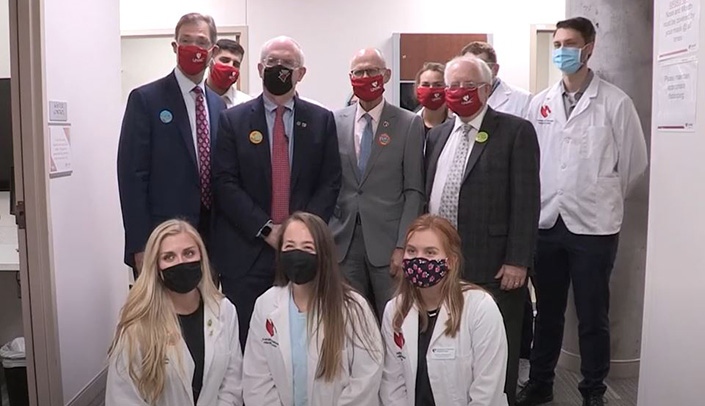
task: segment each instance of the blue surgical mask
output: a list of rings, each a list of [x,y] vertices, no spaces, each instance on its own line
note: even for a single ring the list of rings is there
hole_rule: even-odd
[[[553,62],[555,66],[565,74],[573,74],[579,70],[582,66],[581,55],[582,48],[564,47],[553,50]]]

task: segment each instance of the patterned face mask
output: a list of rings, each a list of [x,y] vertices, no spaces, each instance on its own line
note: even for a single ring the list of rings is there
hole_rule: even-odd
[[[437,284],[446,276],[448,269],[448,265],[446,259],[436,260],[431,260],[424,258],[416,257],[418,258],[404,259],[403,262],[404,277],[419,288],[427,288]]]

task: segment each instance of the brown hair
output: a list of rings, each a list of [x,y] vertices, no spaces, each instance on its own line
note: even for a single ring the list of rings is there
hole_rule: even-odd
[[[215,46],[217,39],[217,29],[213,18],[209,16],[198,13],[189,13],[182,16],[179,20],[175,28],[175,39],[178,40],[180,30],[183,25],[187,24],[191,24],[199,22],[204,22],[208,25],[209,31],[209,36],[211,44]]]
[[[276,257],[275,286],[287,286],[289,282],[280,260],[284,231],[293,222],[298,221],[303,223],[312,235],[317,257],[317,272],[312,284],[312,294],[309,305],[313,317],[308,317],[308,330],[317,334],[322,331],[324,335],[321,345],[319,363],[317,367],[316,377],[331,382],[338,376],[343,361],[341,355],[346,338],[361,343],[372,356],[382,357],[382,354],[375,354],[372,329],[378,327],[370,325],[365,314],[373,315],[368,303],[363,304],[354,297],[353,289],[345,282],[339,269],[335,253],[335,244],[331,233],[326,223],[319,217],[311,213],[295,212],[281,226],[281,235],[277,244]]]
[[[235,55],[244,56],[245,52],[244,48],[237,42],[233,40],[227,38],[223,38],[218,40],[216,44],[219,49],[218,53],[221,51],[226,51],[230,52]]]
[[[582,37],[586,45],[587,44],[594,42],[596,37],[596,32],[595,27],[592,22],[588,19],[583,17],[577,17],[559,21],[556,25],[556,30],[561,29],[572,29],[578,32]]]
[[[418,87],[420,83],[420,77],[424,72],[428,71],[439,72],[443,77],[445,70],[445,65],[441,63],[433,62],[425,62],[422,67],[417,73],[415,77],[415,87]]]
[[[496,53],[494,49],[489,43],[481,41],[473,41],[467,45],[462,49],[460,54],[463,55],[470,53],[476,56],[479,56],[483,54],[486,54],[489,63],[496,64],[497,62],[497,58]]]
[[[464,302],[463,292],[470,289],[480,289],[475,285],[461,281],[461,272],[463,265],[460,237],[455,228],[448,220],[438,216],[427,214],[418,218],[410,225],[406,235],[405,246],[409,241],[412,235],[417,231],[432,230],[442,242],[444,251],[447,255],[448,267],[448,273],[440,283],[443,300],[450,314],[446,324],[444,333],[451,337],[455,337],[460,327]],[[419,289],[413,283],[402,277],[398,282],[397,293],[400,303],[394,315],[392,324],[395,331],[400,331],[403,323],[413,305],[421,309],[425,308]],[[425,331],[428,326],[428,317],[426,312],[419,312],[421,331]]]

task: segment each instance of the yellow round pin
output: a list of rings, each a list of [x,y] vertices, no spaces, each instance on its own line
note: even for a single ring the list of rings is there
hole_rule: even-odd
[[[488,135],[487,133],[483,131],[484,132],[479,132],[476,137],[476,142],[483,143],[487,141],[488,139]]]
[[[256,145],[261,143],[263,139],[263,136],[261,132],[257,131],[253,131],[249,134],[249,138],[250,142]]]

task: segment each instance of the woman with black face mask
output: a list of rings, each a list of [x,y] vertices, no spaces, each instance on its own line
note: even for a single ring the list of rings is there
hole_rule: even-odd
[[[380,396],[384,405],[449,406],[504,406],[508,405],[504,390],[507,359],[507,343],[502,316],[491,295],[474,285],[461,281],[462,257],[460,237],[451,223],[443,218],[426,214],[413,222],[407,232],[403,265],[403,278],[399,280],[397,295],[386,306],[381,331],[386,345],[386,355]]]
[[[337,265],[334,241],[326,223],[315,215],[297,212],[283,223],[281,236],[278,243],[275,286],[259,297],[255,305],[246,345],[243,369],[244,400],[247,405],[338,406],[379,405],[378,395],[384,357],[382,341],[372,309],[363,297],[346,284]]]
[[[159,225],[152,233],[146,246],[142,270],[121,311],[116,333],[109,352],[109,365],[106,392],[106,406],[145,405],[171,406],[178,405],[214,406],[219,405],[243,405],[241,380],[242,354],[239,341],[238,320],[235,307],[218,292],[212,280],[208,257],[202,239],[194,228],[184,221],[170,220]]]

